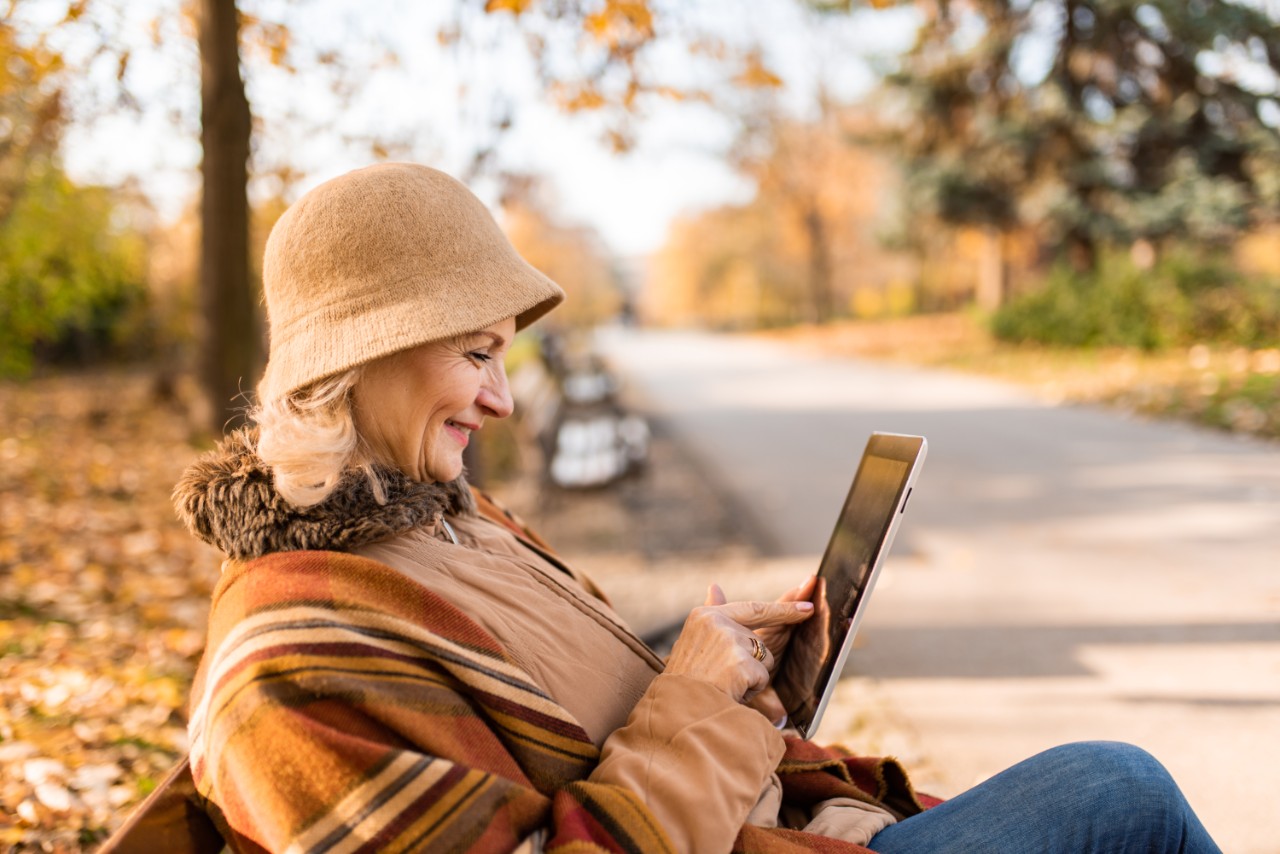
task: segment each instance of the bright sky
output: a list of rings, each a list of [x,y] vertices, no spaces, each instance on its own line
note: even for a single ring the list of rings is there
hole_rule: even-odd
[[[725,164],[723,152],[735,133],[731,120],[704,106],[655,102],[639,127],[639,145],[633,153],[618,157],[601,144],[601,125],[595,116],[566,116],[548,105],[538,90],[531,66],[504,16],[468,15],[480,46],[456,52],[440,45],[434,35],[462,4],[382,1],[361,8],[338,0],[309,0],[301,17],[297,36],[356,50],[365,42],[395,47],[403,66],[378,77],[339,114],[320,89],[300,91],[299,79],[267,74],[249,78],[251,105],[267,122],[257,141],[264,159],[284,159],[306,175],[299,190],[371,161],[371,154],[343,146],[342,135],[378,127],[408,140],[410,157],[460,174],[476,145],[487,138],[487,105],[503,98],[516,106],[516,124],[498,146],[501,167],[547,175],[567,220],[595,227],[614,250],[625,256],[644,255],[661,245],[672,218],[682,213],[749,198],[752,187]],[[198,111],[198,81],[194,47],[172,15],[158,50],[149,46],[148,22],[174,0],[130,0],[113,26],[123,42],[137,45],[128,78],[147,109],[141,117],[125,111],[114,112],[67,136],[66,166],[77,179],[116,182],[135,174],[166,215],[173,215],[196,196],[200,152],[192,131]],[[703,0],[681,4],[681,15],[737,44],[761,43],[770,66],[788,82],[783,101],[798,115],[810,109],[815,77],[821,75],[838,96],[853,99],[874,85],[873,63],[886,61],[911,42],[915,14],[910,8],[824,18],[817,27],[807,21],[796,0]],[[681,52],[666,50],[654,56],[663,73],[690,84],[708,84],[707,73]],[[270,19],[288,0],[260,0],[243,4]],[[108,90],[113,68],[98,69],[101,89]],[[311,122],[281,119],[291,111],[313,118]],[[186,115],[186,130],[169,118],[170,113]],[[483,184],[476,188],[482,197],[493,193]],[[467,85],[468,98],[458,98],[459,86]],[[368,14],[380,4],[387,14]],[[318,132],[315,117],[326,118]]]

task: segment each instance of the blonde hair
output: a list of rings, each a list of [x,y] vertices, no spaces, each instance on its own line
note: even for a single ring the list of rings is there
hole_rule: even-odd
[[[382,479],[377,473],[355,425],[351,397],[363,371],[358,367],[318,381],[287,395],[267,401],[251,410],[250,416],[258,426],[257,455],[272,471],[275,489],[289,503],[302,509],[322,503],[331,495],[348,472],[358,468],[367,478],[378,504],[386,503],[386,494]]]

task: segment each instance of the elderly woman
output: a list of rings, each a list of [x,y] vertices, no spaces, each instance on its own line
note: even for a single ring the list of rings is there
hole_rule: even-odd
[[[245,851],[466,850],[489,851],[826,851],[1049,850],[1216,851],[1164,770],[1142,752],[1120,745],[1075,745],[1045,753],[942,805],[914,792],[896,761],[849,757],[784,735],[773,723],[782,713],[767,685],[794,624],[809,617],[810,581],[772,602],[726,603],[717,588],[690,616],[666,663],[633,634],[587,577],[568,566],[520,522],[465,484],[462,452],[485,421],[513,413],[503,360],[515,334],[561,302],[562,290],[519,258],[481,203],[460,183],[424,166],[388,163],[347,174],[309,192],[280,219],[267,244],[264,275],[272,341],[253,428],[236,433],[188,470],[174,496],[191,531],[230,556],[214,595],[207,650],[194,686],[190,724],[192,768],[197,787],[233,849]]]

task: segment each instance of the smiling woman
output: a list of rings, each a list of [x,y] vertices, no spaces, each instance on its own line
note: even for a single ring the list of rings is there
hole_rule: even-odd
[[[515,318],[509,318],[477,332],[441,342],[434,342],[380,359],[366,367],[353,397],[356,427],[375,457],[394,461],[398,467],[420,481],[450,482],[463,473],[463,453],[473,432],[482,428],[486,417],[505,418],[514,411],[503,360],[515,331]]]
[[[562,562],[539,537],[466,483],[462,454],[474,431],[513,412],[503,361],[515,333],[563,300],[561,289],[518,257],[480,202],[458,182],[424,166],[385,164],[345,175],[308,193],[280,219],[268,242],[263,272],[272,343],[254,428],[238,431],[186,470],[174,499],[190,530],[229,555],[212,602],[206,651],[194,683],[190,719],[190,771],[201,803],[234,851],[418,851],[703,852],[890,851],[1215,851],[1164,770],[1142,752],[1121,746],[1079,746],[1037,758],[943,805],[915,792],[896,761],[855,757],[778,731],[785,717],[770,682],[797,625],[813,614],[811,578],[771,602],[727,602],[717,587],[691,612],[665,663],[624,623],[589,578]]]
[[[776,602],[727,603],[716,596],[694,615],[665,665],[620,619],[589,579],[562,563],[534,534],[465,483],[462,452],[485,421],[513,413],[503,360],[517,331],[562,301],[561,289],[518,257],[480,202],[458,182],[425,166],[386,164],[348,174],[308,193],[279,220],[268,242],[263,270],[272,344],[252,429],[239,431],[188,470],[174,496],[189,529],[230,556],[214,598],[207,651],[192,694],[191,776],[233,849],[274,850],[331,846],[420,849],[728,850],[739,835],[776,824],[784,739],[771,723],[781,712],[766,686],[793,626],[811,612],[804,583]],[[806,787],[827,828],[856,840],[924,806],[896,764],[809,751],[791,758],[788,779]],[[840,779],[820,769],[833,760],[852,769]]]

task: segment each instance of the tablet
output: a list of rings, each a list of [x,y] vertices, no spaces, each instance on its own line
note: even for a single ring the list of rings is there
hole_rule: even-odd
[[[869,440],[821,562],[812,599],[815,606],[813,616],[797,626],[772,683],[788,714],[788,722],[805,738],[812,737],[841,674],[885,556],[889,550],[927,450],[927,441],[922,437],[873,432]]]

